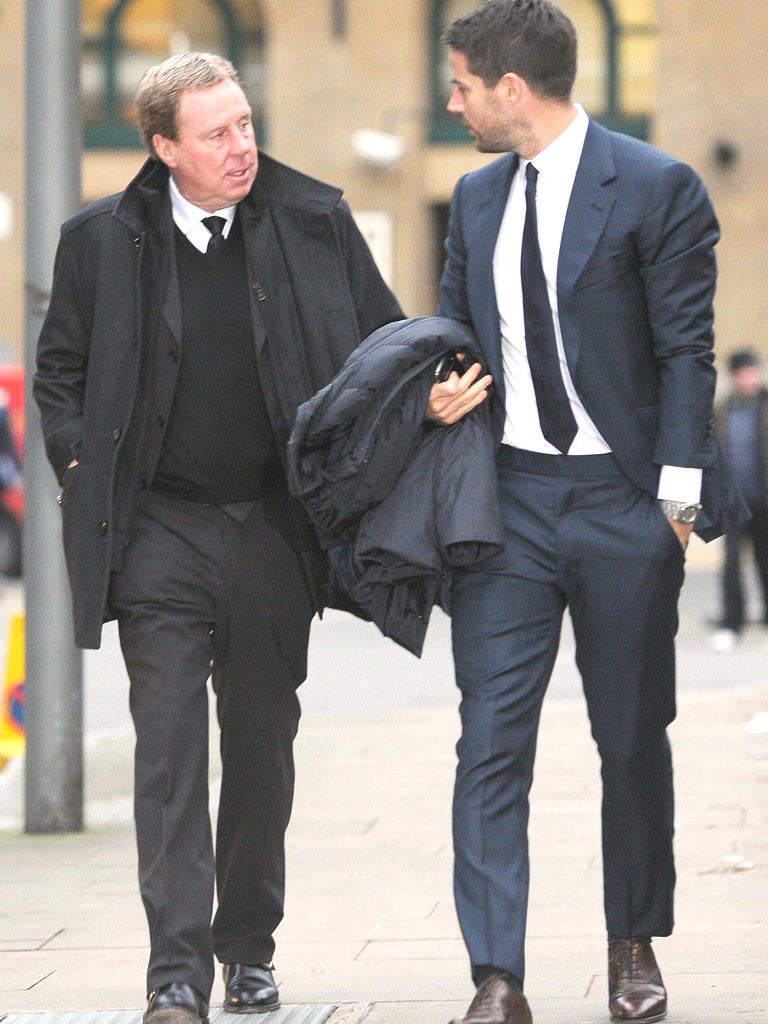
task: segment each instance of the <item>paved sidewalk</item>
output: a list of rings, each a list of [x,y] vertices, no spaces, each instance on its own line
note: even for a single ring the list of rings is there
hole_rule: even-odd
[[[450,805],[458,715],[450,677],[447,622],[436,617],[422,663],[408,656],[390,668],[388,649],[365,624],[330,614],[315,634],[311,676],[297,748],[297,797],[288,842],[288,894],[285,919],[278,932],[277,973],[285,1008],[262,1018],[265,1024],[444,1024],[464,1011],[472,992],[451,894]],[[679,717],[672,730],[677,792],[677,926],[674,936],[654,943],[669,992],[671,1024],[768,1024],[768,635],[754,626],[733,653],[713,654],[704,618],[713,593],[712,574],[705,568],[689,572],[681,615]],[[125,729],[91,738],[87,745],[87,832],[77,835],[34,837],[20,832],[21,763],[13,762],[0,775],[0,999],[0,1024],[136,1024],[140,1019],[147,952],[146,927],[138,894],[130,799],[132,735]],[[607,1022],[606,956],[602,914],[598,766],[579,692],[570,638],[566,634],[543,716],[531,821],[532,877],[527,990],[536,1024]],[[331,698],[342,677],[357,685],[341,708]],[[407,687],[421,687],[419,702],[400,700]],[[361,643],[372,651],[369,660],[350,653]],[[217,979],[212,1005],[219,1005],[223,991]],[[218,1024],[234,1019],[217,1011]]]

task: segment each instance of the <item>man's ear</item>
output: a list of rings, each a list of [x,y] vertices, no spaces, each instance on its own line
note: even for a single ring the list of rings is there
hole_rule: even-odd
[[[158,158],[169,167],[174,167],[176,163],[175,156],[175,148],[173,142],[157,132],[152,138],[152,143],[154,151]]]
[[[518,74],[510,72],[503,75],[499,81],[497,87],[501,89],[504,97],[512,104],[518,102],[526,88],[526,83]]]

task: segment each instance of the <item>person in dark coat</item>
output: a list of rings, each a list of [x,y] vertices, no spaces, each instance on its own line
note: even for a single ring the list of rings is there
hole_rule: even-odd
[[[743,631],[746,615],[742,558],[745,546],[751,547],[758,578],[763,624],[768,625],[768,390],[765,385],[760,360],[753,350],[744,349],[733,352],[728,359],[731,387],[730,395],[716,409],[717,431],[733,474],[751,512],[751,519],[739,528],[728,532],[725,537],[725,550],[721,579],[722,612],[719,628],[712,637],[716,651],[730,650]]]
[[[211,54],[184,54],[146,71],[137,94],[138,121],[151,157],[123,193],[94,203],[64,224],[56,258],[50,306],[40,335],[34,384],[48,456],[62,487],[63,532],[78,646],[99,647],[102,622],[116,617],[130,684],[130,705],[136,731],[135,810],[141,891],[150,930],[146,1024],[198,1024],[206,1020],[216,957],[224,966],[226,1010],[258,1013],[280,1005],[271,964],[284,895],[284,837],[293,797],[293,744],[300,713],[296,690],[305,678],[310,621],[323,602],[324,561],[304,515],[286,490],[285,449],[297,408],[330,380],[363,337],[404,314],[383,281],[338,189],[309,178],[257,152],[250,108],[231,63]],[[220,728],[222,778],[214,856],[208,806],[208,718],[206,684],[212,674]],[[215,884],[219,905],[211,924]]]
[[[606,130],[570,99],[576,71],[576,33],[568,17],[550,0],[488,0],[446,30],[454,88],[447,108],[466,123],[479,150],[502,155],[459,181],[454,191],[438,312],[472,326],[494,386],[489,399],[506,547],[502,555],[454,577],[451,596],[453,646],[462,722],[454,801],[455,898],[477,992],[460,1024],[531,1024],[531,1010],[525,996],[525,943],[529,877],[527,826],[540,710],[556,658],[564,610],[569,607],[592,732],[601,761],[604,908],[607,934],[609,1012],[614,1020],[651,1022],[666,1015],[667,996],[651,941],[673,929],[673,775],[667,728],[675,716],[674,646],[686,548],[692,530],[709,539],[741,521],[744,506],[726,471],[714,434],[713,300],[718,223],[703,185],[691,168],[637,140]],[[449,425],[488,390],[487,375],[472,367],[434,387],[429,415]]]

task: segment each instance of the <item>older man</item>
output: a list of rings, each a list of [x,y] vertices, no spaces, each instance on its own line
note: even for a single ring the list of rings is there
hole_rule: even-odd
[[[286,493],[285,449],[296,408],[329,381],[364,335],[403,314],[382,280],[339,192],[257,153],[250,107],[231,64],[215,55],[185,53],[145,72],[136,99],[140,127],[151,157],[123,193],[91,205],[62,226],[50,306],[40,337],[34,386],[50,461],[63,486],[64,541],[73,595],[76,642],[98,648],[103,619],[116,617],[130,682],[130,704],[136,730],[135,809],[141,890],[151,934],[146,1024],[198,1024],[206,1019],[216,956],[224,965],[226,1010],[258,1013],[280,1005],[271,965],[276,927],[283,913],[284,839],[293,797],[293,744],[300,713],[296,690],[305,677],[310,620],[322,602],[322,560],[300,511]],[[211,670],[221,731],[222,781],[214,859],[208,808],[208,720],[206,684]],[[215,876],[219,906],[211,927]]]

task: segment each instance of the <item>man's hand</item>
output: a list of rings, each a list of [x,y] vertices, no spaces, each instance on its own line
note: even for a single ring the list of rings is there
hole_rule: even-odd
[[[461,376],[454,370],[445,381],[435,383],[431,390],[425,418],[441,425],[452,425],[485,400],[492,381],[491,375],[480,376],[483,368],[480,363],[475,363]]]
[[[687,548],[693,529],[693,524],[685,524],[675,520],[668,520],[668,521],[676,534],[684,550]]]

